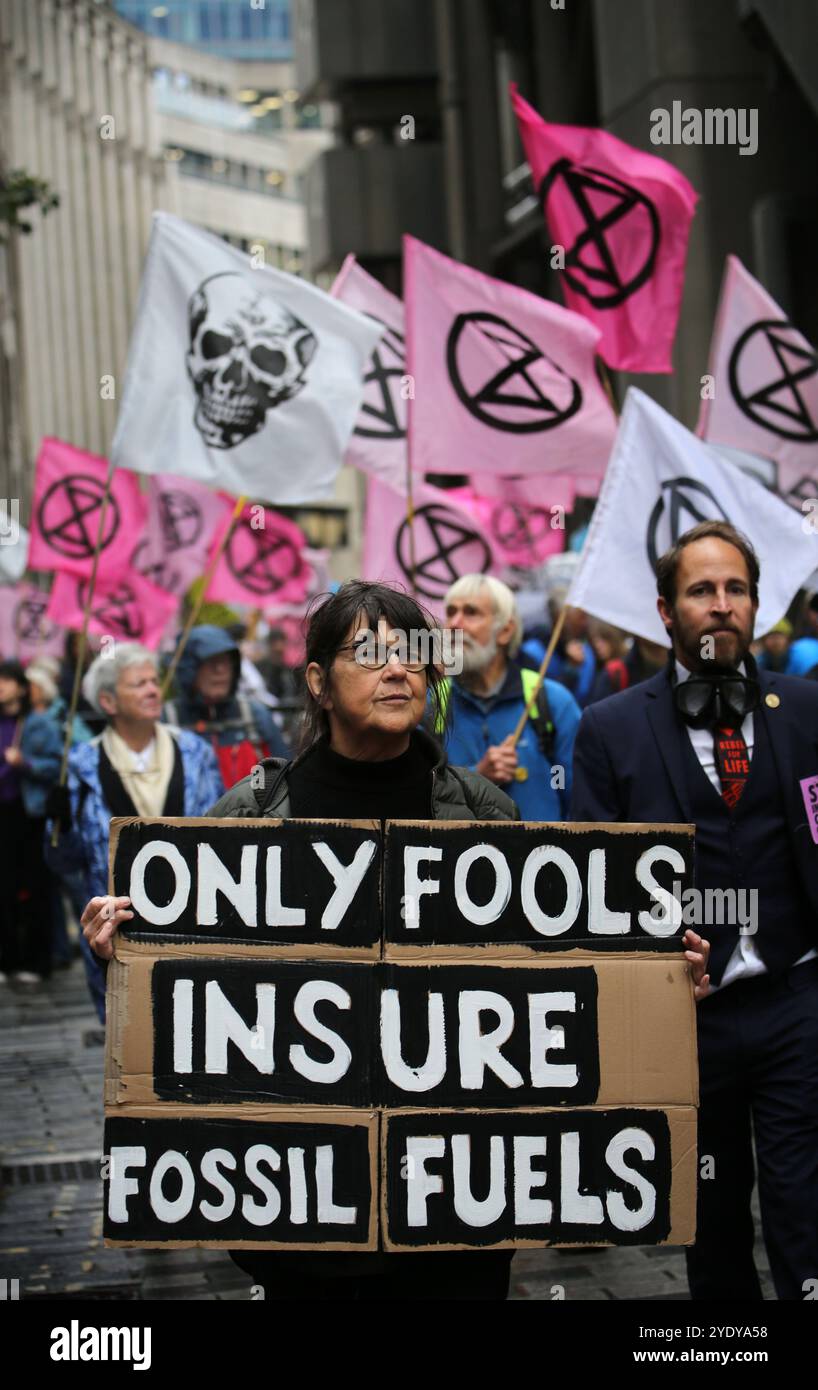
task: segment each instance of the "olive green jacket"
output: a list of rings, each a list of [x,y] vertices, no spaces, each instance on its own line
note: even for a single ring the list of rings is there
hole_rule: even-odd
[[[451,766],[437,743],[423,731],[415,729],[413,736],[420,744],[430,763],[432,776],[431,819],[449,821],[461,820],[490,821],[520,820],[519,809],[509,796],[493,783],[471,770]],[[212,817],[257,817],[286,818],[291,816],[288,782],[289,771],[300,759],[289,761],[279,758],[266,758],[246,777],[224,794],[206,814]]]

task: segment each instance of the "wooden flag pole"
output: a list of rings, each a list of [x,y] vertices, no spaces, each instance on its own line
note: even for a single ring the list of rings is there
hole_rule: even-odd
[[[531,713],[532,706],[536,708],[536,701],[546,675],[552,656],[560,637],[565,620],[567,609],[567,605],[562,608],[554,625],[546,651],[538,671],[536,683],[528,702],[511,736],[512,747],[516,747]]]
[[[212,556],[206,571],[200,592],[193,603],[162,684],[161,696],[163,703],[166,698],[182,655],[185,649],[191,631],[199,615],[218,563],[227,545],[242,511],[248,500],[245,494],[236,499],[234,511],[221,539]]]
[[[91,610],[104,534],[104,529],[110,498],[114,472],[114,463],[109,463],[102,500],[98,530],[76,656],[74,678],[70,703],[66,718],[65,733],[58,786],[64,788],[67,778],[68,760],[72,744],[73,728],[81,686]],[[59,841],[59,821],[55,819],[51,839],[51,847],[56,847]]]

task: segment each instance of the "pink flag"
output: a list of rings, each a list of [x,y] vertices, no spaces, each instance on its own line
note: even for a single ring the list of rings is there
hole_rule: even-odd
[[[0,588],[0,653],[4,659],[16,658],[25,664],[40,656],[63,656],[66,632],[46,617],[50,596],[26,580],[14,586]]]
[[[177,599],[132,570],[125,574],[97,578],[92,601],[88,630],[96,635],[112,637],[121,642],[135,642],[154,650],[158,647],[166,627],[179,606]],[[87,579],[63,572],[56,572],[47,613],[49,618],[63,627],[79,631],[82,626],[85,604],[87,600]]]
[[[510,479],[486,478],[495,487],[484,489],[465,488],[447,491],[446,495],[459,503],[478,521],[489,539],[499,564],[527,568],[536,567],[552,554],[560,553],[564,549],[566,512],[572,508],[575,494],[572,479],[559,476],[551,477],[532,476],[528,478]]]
[[[540,297],[466,267],[410,237],[404,237],[404,259],[408,368],[414,394],[409,405],[410,456],[414,473],[512,474],[581,472],[601,479],[615,436],[616,418],[596,375],[593,355],[600,333],[585,319]]]
[[[216,492],[193,479],[162,474],[150,476],[148,496],[148,517],[144,535],[133,552],[130,563],[141,575],[179,598],[206,569],[217,531],[232,514],[234,502],[224,494]]]
[[[772,474],[763,480],[798,507],[804,499],[818,496],[818,354],[761,285],[748,272],[738,258],[730,254],[727,260],[707,371],[712,381],[706,382],[697,433],[707,442],[749,452],[769,462]]]
[[[414,522],[414,581],[418,599],[435,614],[441,615],[443,597],[456,579],[468,573],[487,573],[496,570],[498,562],[491,541],[474,513],[442,489],[417,482],[413,488]],[[412,570],[412,550],[405,495],[374,479],[370,479],[367,488],[363,573],[368,580],[396,581],[411,592]]]
[[[563,283],[567,304],[590,319],[602,333],[598,351],[610,367],[631,371],[670,372],[672,347],[679,313],[690,225],[698,196],[689,181],[669,162],[630,146],[605,130],[546,123],[511,84],[511,98],[534,185],[554,245],[564,248]]]
[[[274,603],[298,603],[306,597],[312,574],[305,552],[306,538],[295,522],[270,508],[248,503],[244,508],[218,563],[206,597],[228,603],[244,603],[263,610]],[[220,538],[225,527],[219,528]]]
[[[35,571],[64,571],[85,577],[90,576],[99,527],[102,503],[109,466],[107,460],[54,438],[43,438],[37,460],[28,566]],[[128,569],[134,542],[144,529],[147,509],[136,478],[130,472],[115,470],[105,519],[98,573],[107,576]]]
[[[384,326],[384,334],[372,352],[365,374],[363,400],[345,456],[345,462],[392,485],[404,486],[406,470],[407,387],[404,328],[404,309],[401,301],[364,270],[351,253],[346,258],[331,291],[332,295],[353,308],[368,315]]]

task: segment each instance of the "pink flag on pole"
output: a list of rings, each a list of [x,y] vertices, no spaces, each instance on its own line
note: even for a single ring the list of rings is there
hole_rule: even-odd
[[[26,580],[14,586],[0,588],[0,653],[4,659],[16,658],[25,664],[40,656],[63,656],[66,633],[46,616],[50,596]]]
[[[37,459],[28,562],[29,568],[36,571],[64,571],[83,576],[90,576],[96,544],[106,480],[109,469],[108,461],[54,438],[43,438]],[[144,528],[147,509],[136,478],[130,473],[115,469],[105,520],[98,571],[100,575],[119,573],[127,569],[134,542]]]
[[[351,253],[346,258],[331,291],[332,295],[350,307],[366,314],[384,326],[384,334],[373,350],[365,372],[363,401],[346,452],[344,461],[392,485],[404,486],[406,470],[407,391],[404,308],[401,301],[364,270]]]
[[[798,507],[804,499],[818,496],[818,354],[758,281],[749,273],[738,258],[730,254],[727,259],[711,347],[710,359],[697,432],[707,442],[747,452],[770,462],[775,474],[764,479],[782,496]]]
[[[168,623],[177,610],[179,600],[131,569],[127,574],[97,577],[90,611],[88,631],[97,635],[112,637],[121,642],[135,642],[154,650],[158,647]],[[80,576],[57,571],[46,616],[62,627],[79,631],[82,626],[88,581]]]
[[[598,352],[610,367],[629,371],[670,372],[672,347],[679,313],[690,226],[698,196],[689,181],[668,161],[632,147],[605,130],[548,123],[511,86],[511,98],[534,184],[553,244],[564,249],[562,280],[567,304],[591,320],[602,332]]]
[[[224,494],[216,492],[193,479],[161,474],[149,478],[147,526],[144,535],[133,551],[130,563],[142,576],[178,597],[205,571],[217,531],[228,521],[235,503]]]
[[[444,490],[417,482],[413,488],[414,520],[414,580],[418,599],[435,614],[441,615],[443,597],[455,580],[465,574],[493,572],[499,566],[494,548],[480,521],[473,512]],[[376,479],[368,481],[364,542],[363,574],[368,580],[398,582],[410,591],[412,580],[412,558],[406,496]]]
[[[614,413],[595,372],[594,354],[600,332],[574,312],[456,262],[409,236],[403,238],[408,371],[414,392],[409,404],[409,444],[413,473],[505,474],[578,472],[602,478],[617,429]]]
[[[313,573],[305,554],[306,538],[296,523],[271,508],[249,503],[244,508],[218,563],[206,597],[228,603],[244,603],[263,610],[275,603],[298,603],[305,599]],[[220,527],[219,540],[225,528]]]

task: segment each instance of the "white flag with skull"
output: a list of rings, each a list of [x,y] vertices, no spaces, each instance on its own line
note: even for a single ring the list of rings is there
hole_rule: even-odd
[[[155,213],[112,452],[114,465],[145,473],[169,472],[275,504],[305,503],[329,496],[361,404],[364,372],[383,327],[299,278],[260,264],[215,236],[164,212]]]

